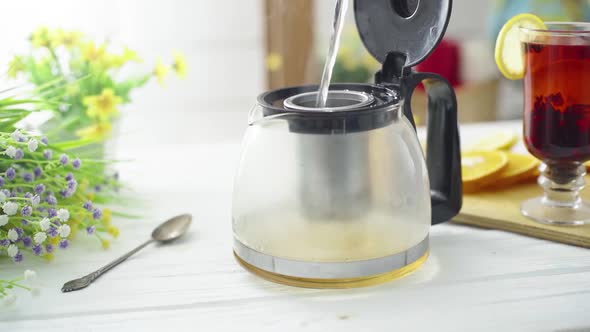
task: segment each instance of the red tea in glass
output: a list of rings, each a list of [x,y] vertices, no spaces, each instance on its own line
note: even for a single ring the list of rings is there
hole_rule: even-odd
[[[531,153],[541,160],[558,162],[577,161],[582,162],[590,159],[590,43],[584,43],[580,36],[580,44],[575,44],[576,40],[568,40],[569,44],[552,44],[561,41],[548,38],[546,44],[523,42],[525,61],[524,96],[525,105],[524,112],[524,136],[526,145]]]
[[[580,194],[585,185],[586,169],[584,163],[590,159],[590,78],[590,23],[557,23],[545,22],[545,29],[535,29],[520,27],[520,37],[523,49],[525,70],[524,81],[524,142],[529,151],[542,162],[538,183],[543,190],[543,196],[529,199],[521,204],[521,214],[539,222],[555,225],[582,225],[590,223],[590,204],[581,199]]]

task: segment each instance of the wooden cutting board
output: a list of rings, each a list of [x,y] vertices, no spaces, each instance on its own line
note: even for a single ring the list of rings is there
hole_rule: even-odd
[[[520,210],[521,201],[542,195],[542,190],[535,182],[513,186],[502,191],[491,191],[465,195],[461,212],[453,221],[458,223],[493,229],[498,229],[534,237],[582,247],[590,248],[590,225],[569,227],[570,226],[553,226],[541,224],[531,220],[521,215]],[[590,188],[582,192],[583,200],[590,201]],[[586,182],[590,184],[590,177],[586,177]]]

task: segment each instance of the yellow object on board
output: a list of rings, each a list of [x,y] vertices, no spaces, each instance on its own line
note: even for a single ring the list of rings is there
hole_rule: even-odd
[[[462,153],[462,167],[463,191],[467,193],[477,191],[489,184],[490,182],[495,180],[502,170],[508,165],[509,159],[507,153],[500,151],[470,151]]]

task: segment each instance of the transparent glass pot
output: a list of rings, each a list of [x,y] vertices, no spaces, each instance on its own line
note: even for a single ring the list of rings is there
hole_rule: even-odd
[[[430,224],[449,220],[461,207],[461,179],[455,96],[447,82],[432,74],[412,74],[400,85],[339,84],[331,86],[327,108],[319,110],[313,107],[317,87],[310,86],[279,89],[262,94],[251,112],[234,189],[233,212],[234,251],[241,264],[265,278],[292,285],[310,287],[353,287],[384,281],[405,274],[419,266],[427,257]],[[430,97],[428,140],[428,167],[414,127],[408,100],[401,96],[414,89],[419,82],[424,82]]]

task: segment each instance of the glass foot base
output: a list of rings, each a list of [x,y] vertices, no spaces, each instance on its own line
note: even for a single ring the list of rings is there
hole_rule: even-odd
[[[578,226],[588,224],[590,223],[590,205],[584,202],[580,202],[574,206],[563,206],[547,204],[542,196],[525,201],[521,206],[521,213],[525,216],[536,221],[544,224],[564,226]]]

